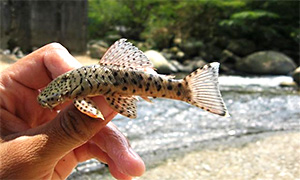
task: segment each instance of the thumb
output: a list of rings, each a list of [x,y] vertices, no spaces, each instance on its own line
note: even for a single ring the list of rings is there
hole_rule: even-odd
[[[53,156],[52,158],[59,158],[63,156],[70,151],[86,142],[91,138],[105,126],[116,114],[105,102],[102,97],[97,99],[102,103],[97,103],[100,108],[101,106],[101,111],[105,119],[106,120],[92,118],[82,113],[75,108],[73,104],[67,107],[57,115],[55,119],[51,121],[44,126],[40,128],[39,132],[47,135],[48,139],[46,144],[44,148],[48,153],[46,154]],[[49,152],[56,152],[50,155]]]

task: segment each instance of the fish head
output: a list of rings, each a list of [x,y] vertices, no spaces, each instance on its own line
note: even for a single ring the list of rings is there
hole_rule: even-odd
[[[71,80],[69,74],[67,73],[68,74],[64,74],[58,77],[49,83],[46,88],[42,90],[40,94],[38,95],[37,100],[42,107],[53,109],[56,106],[62,103],[66,100],[68,92],[69,93],[71,89],[70,83],[71,85]]]

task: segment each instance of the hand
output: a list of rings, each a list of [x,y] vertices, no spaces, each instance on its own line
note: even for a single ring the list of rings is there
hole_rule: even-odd
[[[81,113],[71,103],[66,103],[57,107],[53,110],[43,108],[38,104],[36,99],[40,89],[44,87],[53,79],[57,76],[70,70],[81,66],[68,52],[64,47],[57,43],[53,43],[43,47],[23,58],[2,72],[0,76],[0,104],[1,108],[0,113],[0,179],[64,179],[70,174],[72,170],[78,163],[92,158],[96,158],[100,161],[108,164],[111,173],[115,178],[122,179],[131,179],[132,176],[138,176],[142,175],[145,169],[144,163],[140,158],[130,147],[127,140],[113,124],[109,123],[116,114],[106,103],[103,97],[97,97],[93,99],[98,105],[106,121],[91,118]]]

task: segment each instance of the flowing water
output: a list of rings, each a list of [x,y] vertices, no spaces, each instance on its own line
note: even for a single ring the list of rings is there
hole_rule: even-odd
[[[155,99],[152,104],[144,101],[138,102],[138,119],[130,120],[122,116],[118,115],[113,121],[119,128],[129,139],[133,148],[143,159],[148,167],[150,167],[162,162],[166,159],[191,150],[196,150],[202,147],[201,144],[218,140],[230,137],[238,137],[250,134],[257,134],[265,132],[286,131],[298,131],[300,128],[300,94],[291,89],[280,88],[279,83],[283,81],[293,81],[289,76],[252,77],[227,76],[221,76],[219,79],[223,97],[231,116],[230,118],[226,118],[211,114],[189,104],[179,101],[160,99]],[[103,166],[95,160],[91,160],[79,165],[74,173],[68,179],[78,179],[86,173],[101,169]]]

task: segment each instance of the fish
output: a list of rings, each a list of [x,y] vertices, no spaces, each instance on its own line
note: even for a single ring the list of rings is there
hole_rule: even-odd
[[[108,104],[113,110],[126,117],[133,118],[137,118],[137,107],[136,103],[139,97],[147,101],[152,102],[148,97],[159,98],[165,98],[183,101],[207,111],[222,116],[230,116],[223,100],[219,89],[218,80],[219,63],[215,62],[209,63],[198,69],[182,79],[174,79],[174,76],[158,74],[155,70],[152,63],[143,52],[125,39],[120,39],[113,44],[105,53],[98,64],[81,67],[67,72],[59,76],[48,84],[40,93],[37,98],[39,104],[43,107],[52,109],[58,105],[73,99],[74,106],[81,112],[91,117],[96,118],[104,119],[103,115],[91,97],[100,96],[104,96]]]

